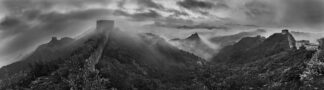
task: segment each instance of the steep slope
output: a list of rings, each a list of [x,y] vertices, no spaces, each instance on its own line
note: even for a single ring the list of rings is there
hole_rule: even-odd
[[[208,88],[213,90],[224,89],[233,89],[235,90],[240,89],[247,90],[245,89],[268,90],[289,89],[298,90],[309,90],[324,89],[322,80],[324,80],[323,71],[324,66],[323,61],[323,48],[319,48],[317,51],[302,49],[297,50],[292,46],[288,43],[294,43],[286,37],[291,37],[285,32],[283,33],[277,33],[263,41],[258,44],[251,43],[248,38],[245,38],[236,44],[227,48],[229,48],[227,53],[232,55],[227,60],[233,59],[233,61],[223,61],[224,63],[218,63],[222,61],[220,61],[213,65],[206,67],[198,72],[198,78],[199,82],[205,83]],[[253,56],[248,56],[249,61],[243,60],[241,55],[247,56],[252,52],[256,52],[257,50],[259,54],[254,53]],[[324,39],[319,39],[320,47],[323,46]],[[256,37],[249,37],[253,40],[257,40]],[[242,60],[245,62],[240,62],[235,60]],[[242,44],[243,41],[247,44]],[[232,54],[238,52],[238,54]],[[241,64],[236,64],[239,62]],[[252,59],[249,57],[253,57]]]
[[[32,65],[38,62],[49,62],[53,60],[55,60],[61,57],[64,57],[72,53],[74,45],[72,45],[70,44],[74,42],[74,40],[70,38],[66,38],[66,37],[59,40],[55,37],[53,37],[51,41],[49,43],[41,45],[34,51],[31,55],[24,59],[15,63],[5,66],[0,69],[0,80],[14,74],[22,71],[23,70],[31,70],[30,65]]]
[[[224,48],[214,57],[214,61],[219,62],[238,63],[247,63],[254,60],[259,59],[263,57],[271,56],[271,55],[279,53],[283,51],[293,50],[296,49],[296,45],[295,47],[296,42],[293,36],[287,30],[283,30],[282,33],[276,33],[272,35],[266,39],[262,38],[263,37],[258,36],[254,38],[245,38],[240,41],[237,43],[231,46],[228,46]]]
[[[312,57],[314,53],[313,51],[300,50],[296,50],[296,51],[276,53],[276,54],[266,57],[261,58],[249,63],[247,63],[240,65],[235,64],[235,65],[228,63],[229,64],[212,65],[207,68],[200,71],[198,75],[201,81],[199,82],[204,82],[208,88],[213,90],[222,89],[235,89],[233,90],[242,89],[244,90],[249,89],[263,90],[294,89],[312,90],[316,88],[320,88],[323,89],[322,85],[319,85],[323,82],[316,80],[311,80],[310,79],[311,83],[306,83],[309,81],[302,80],[303,72],[307,71],[307,62],[309,62]],[[319,71],[315,71],[312,75],[306,75],[308,76],[319,75],[315,73],[323,73]],[[319,78],[323,76],[320,75],[313,78]],[[207,76],[209,77],[203,77],[202,75]],[[314,68],[313,71],[318,69]]]
[[[265,39],[264,37],[258,36],[256,37],[247,37],[243,38],[238,42],[236,44],[227,46],[221,49],[220,52],[212,59],[216,62],[237,62],[237,60],[247,58],[249,58],[249,56],[245,56],[246,52],[247,52],[253,48],[261,44]]]
[[[174,39],[170,40],[175,46],[181,49],[192,53],[205,59],[210,59],[213,54],[216,53],[216,50],[215,50],[209,46],[204,42],[202,40],[198,33],[195,33],[193,34],[188,37],[184,39]]]

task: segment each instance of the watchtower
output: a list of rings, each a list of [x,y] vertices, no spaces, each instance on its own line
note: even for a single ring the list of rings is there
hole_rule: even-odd
[[[97,22],[96,29],[98,33],[106,33],[106,31],[112,31],[114,28],[114,21],[112,20],[98,20]]]

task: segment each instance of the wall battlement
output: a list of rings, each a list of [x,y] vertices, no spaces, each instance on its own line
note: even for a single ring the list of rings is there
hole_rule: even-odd
[[[282,29],[282,34],[288,34],[289,32],[289,30],[288,29],[284,29],[283,31]]]

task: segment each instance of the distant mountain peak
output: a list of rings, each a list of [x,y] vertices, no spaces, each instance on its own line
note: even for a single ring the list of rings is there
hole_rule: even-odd
[[[197,32],[193,34],[187,38],[185,39],[188,40],[200,40],[200,37],[198,33]]]

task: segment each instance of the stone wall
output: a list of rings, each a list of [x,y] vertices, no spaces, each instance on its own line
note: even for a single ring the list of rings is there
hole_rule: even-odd
[[[323,50],[324,50],[324,38],[322,38],[318,40],[319,44],[319,45],[318,49]]]
[[[283,31],[282,29],[282,34],[287,35],[288,35],[288,37],[287,40],[288,38],[290,48],[295,49],[296,49],[296,41],[292,34],[289,33],[289,30],[285,29]]]

